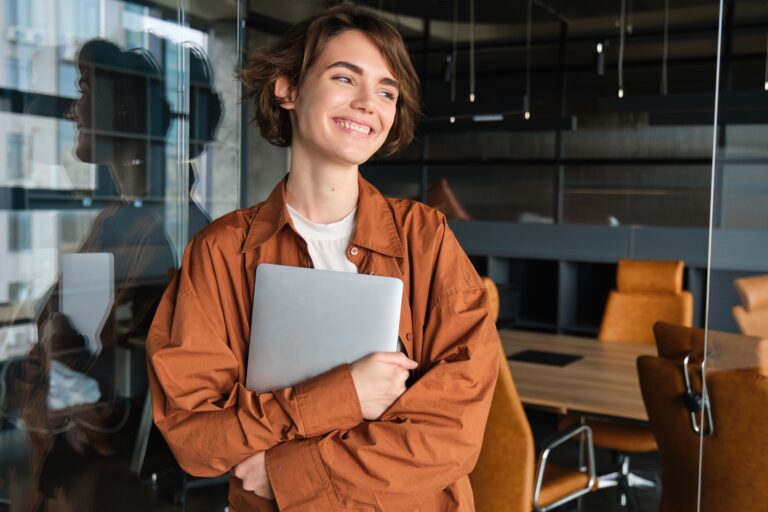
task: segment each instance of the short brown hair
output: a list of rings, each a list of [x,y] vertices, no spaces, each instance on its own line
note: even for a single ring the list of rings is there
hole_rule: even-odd
[[[262,135],[272,144],[285,147],[290,146],[292,137],[290,117],[287,111],[280,106],[281,99],[275,96],[274,87],[279,76],[285,76],[293,87],[298,88],[311,67],[325,48],[329,40],[345,31],[356,29],[366,34],[382,53],[399,83],[399,91],[395,119],[386,140],[379,151],[384,154],[391,154],[408,145],[412,140],[420,110],[419,89],[419,80],[400,34],[392,25],[373,15],[352,6],[343,5],[332,8],[296,24],[268,50],[255,50],[250,53],[247,63],[240,73],[240,78],[247,90],[244,99],[254,98],[256,110],[255,119],[259,125]]]

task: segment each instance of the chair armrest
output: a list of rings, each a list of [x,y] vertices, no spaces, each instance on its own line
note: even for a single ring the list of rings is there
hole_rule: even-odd
[[[534,510],[537,512],[545,512],[590,492],[594,485],[596,480],[596,475],[594,451],[591,428],[587,425],[575,425],[564,431],[559,432],[547,439],[543,443],[543,448],[539,455],[534,494]],[[553,450],[563,444],[567,441],[586,432],[587,442],[587,470],[589,475],[589,479],[586,486],[567,495],[544,507],[540,503],[540,498],[546,466],[549,456]]]

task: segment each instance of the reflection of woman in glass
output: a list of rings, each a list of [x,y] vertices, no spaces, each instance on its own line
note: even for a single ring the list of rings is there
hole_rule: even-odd
[[[125,51],[107,40],[90,40],[80,50],[77,60],[80,94],[67,115],[77,125],[77,141],[73,151],[80,161],[105,165],[120,197],[109,198],[94,220],[77,253],[110,253],[114,262],[114,301],[106,311],[84,312],[95,315],[107,315],[97,344],[102,350],[93,352],[70,318],[60,312],[59,286],[53,286],[38,316],[39,342],[22,363],[11,366],[6,377],[10,399],[3,410],[22,417],[32,440],[30,462],[33,482],[40,482],[29,502],[31,511],[45,503],[66,505],[73,510],[138,509],[150,503],[149,493],[127,469],[126,455],[133,447],[132,433],[124,428],[143,401],[143,395],[132,401],[117,398],[115,348],[121,345],[127,351],[140,350],[161,294],[176,266],[174,252],[165,231],[163,192],[166,138],[171,119],[161,68],[147,51],[140,49]],[[190,50],[190,68],[196,82],[189,123],[195,123],[196,144],[190,145],[191,157],[197,156],[212,138],[222,114],[221,102],[212,87],[209,66],[200,50]],[[119,478],[126,488],[136,487],[116,504],[103,480]],[[190,202],[190,218],[205,219],[205,214]]]
[[[223,216],[198,234],[187,247],[181,269],[164,295],[148,337],[154,418],[182,467],[192,475],[211,476],[231,471],[229,511],[251,511],[412,510],[466,511],[474,509],[468,476],[479,453],[497,369],[498,335],[488,314],[484,286],[440,213],[417,202],[386,198],[360,176],[358,167],[378,152],[391,153],[410,143],[418,113],[418,81],[401,37],[392,26],[360,10],[340,6],[294,26],[268,51],[255,51],[241,76],[256,103],[259,128],[269,142],[291,148],[290,172],[265,202]],[[296,386],[258,394],[244,388],[255,269],[264,262],[397,277],[404,283],[400,330],[401,352],[373,354],[349,365],[341,365]]]

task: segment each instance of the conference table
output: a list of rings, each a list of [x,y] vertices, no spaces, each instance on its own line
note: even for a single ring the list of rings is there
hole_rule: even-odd
[[[624,420],[646,422],[648,418],[642,400],[636,366],[636,358],[641,355],[656,355],[656,345],[637,343],[609,343],[590,338],[507,329],[500,329],[499,333],[520,398],[524,405],[542,408],[563,414],[570,413],[601,417],[611,417]]]

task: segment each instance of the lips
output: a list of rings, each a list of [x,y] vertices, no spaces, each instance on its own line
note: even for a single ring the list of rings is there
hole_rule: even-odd
[[[375,131],[370,125],[357,121],[346,118],[334,118],[334,123],[343,130],[357,135],[366,136],[372,135]]]

